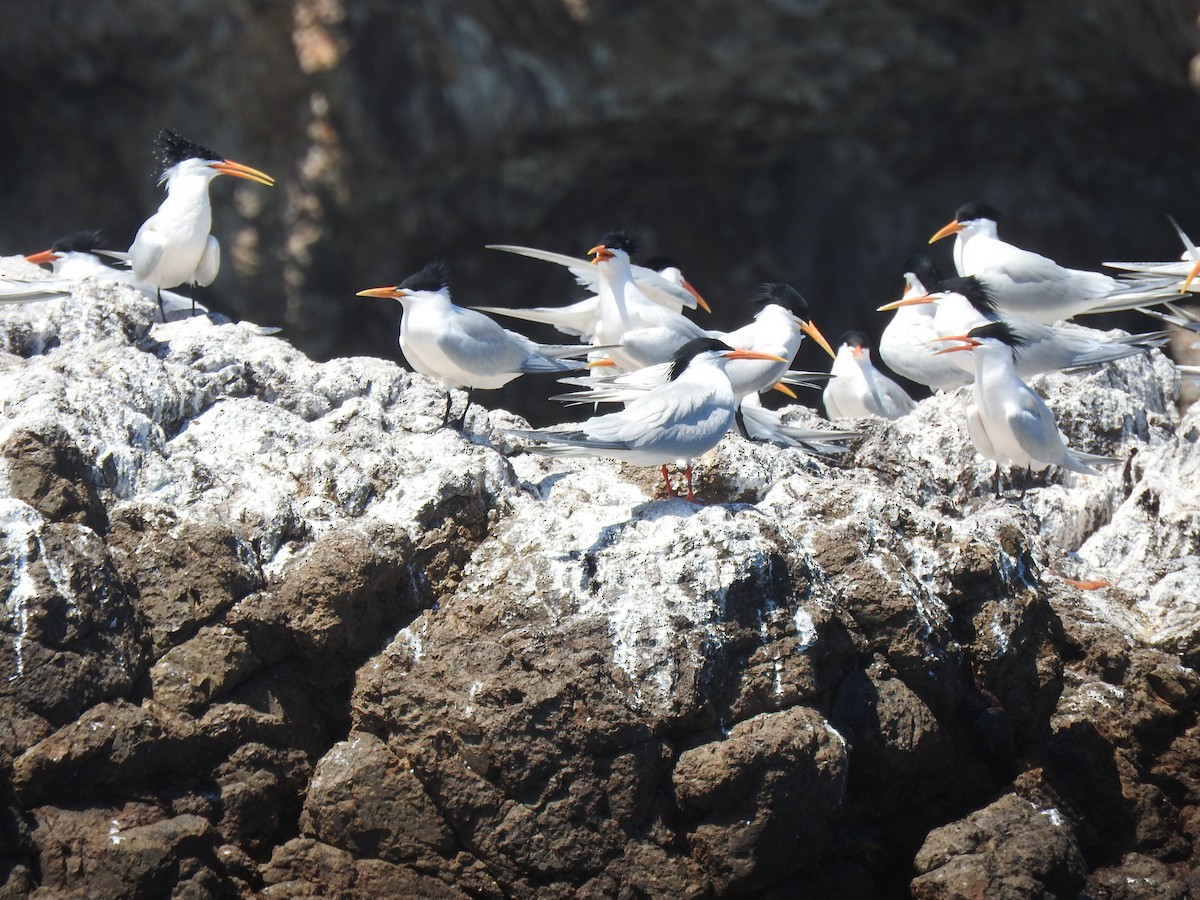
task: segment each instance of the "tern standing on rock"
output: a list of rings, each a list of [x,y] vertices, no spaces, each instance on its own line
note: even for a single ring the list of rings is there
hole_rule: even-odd
[[[833,376],[823,391],[823,402],[829,419],[875,417],[897,419],[914,409],[916,404],[900,386],[877,369],[871,361],[869,342],[865,333],[851,330],[843,336],[832,367]]]
[[[559,456],[598,456],[648,466],[660,465],[668,493],[673,493],[666,464],[677,461],[686,464],[689,501],[695,499],[692,483],[692,460],[716,446],[734,423],[737,400],[725,368],[731,360],[766,360],[784,363],[781,358],[754,351],[735,349],[714,338],[704,337],[687,342],[674,353],[667,382],[638,396],[621,411],[594,417],[576,425],[536,430],[512,430],[509,434],[541,442],[546,446],[529,447],[530,452]]]
[[[525,373],[569,372],[585,368],[587,364],[565,360],[586,355],[594,348],[587,345],[545,345],[503,328],[483,313],[455,305],[450,298],[447,266],[442,260],[435,260],[397,285],[359,291],[357,296],[398,300],[403,306],[398,345],[415,371],[439,380],[448,391],[442,425],[449,421],[451,409],[451,388],[468,388],[467,404],[456,424],[461,430],[469,407],[471,388],[497,389]]]
[[[130,263],[136,281],[159,291],[185,284],[208,285],[215,279],[220,267],[220,249],[216,238],[211,233],[211,208],[208,190],[210,181],[224,173],[272,187],[275,181],[263,172],[230,160],[165,128],[156,139],[162,171],[159,182],[166,185],[167,195],[157,211],[140,227],[129,250]]]
[[[959,351],[973,352],[975,368],[973,402],[967,406],[967,429],[973,444],[981,455],[996,462],[996,489],[999,497],[999,466],[1007,464],[1038,471],[1055,464],[1083,474],[1098,475],[1095,465],[1121,463],[1119,459],[1073,451],[1068,448],[1051,412],[1042,399],[1016,373],[1013,363],[1014,353],[1019,353],[1023,344],[1022,338],[1003,322],[995,322],[942,340],[963,342],[936,352],[944,354]]]

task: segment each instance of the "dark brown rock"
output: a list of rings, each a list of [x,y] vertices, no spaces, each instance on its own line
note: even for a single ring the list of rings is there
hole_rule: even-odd
[[[97,492],[94,475],[80,451],[63,429],[56,429],[47,435],[18,430],[0,450],[0,456],[5,458],[9,488],[13,497],[23,500],[52,522],[66,522],[85,525],[101,535],[108,529],[108,516]]]

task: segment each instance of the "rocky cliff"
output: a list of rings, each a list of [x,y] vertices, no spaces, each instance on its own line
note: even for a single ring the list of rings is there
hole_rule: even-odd
[[[1183,897],[1196,888],[1200,827],[1198,422],[1174,412],[1175,371],[1160,354],[1038,382],[1075,445],[1125,460],[1100,478],[1053,473],[995,500],[990,467],[973,453],[960,422],[962,397],[936,396],[896,423],[871,422],[845,457],[821,458],[728,438],[697,467],[702,505],[662,496],[656,472],[598,460],[552,461],[519,452],[499,430],[519,420],[473,406],[463,434],[439,428],[441,389],[383,358],[309,359],[280,338],[205,317],[153,326],[154,304],[124,288],[84,283],[71,299],[0,310],[0,835],[0,896],[644,896],[1031,897]]]

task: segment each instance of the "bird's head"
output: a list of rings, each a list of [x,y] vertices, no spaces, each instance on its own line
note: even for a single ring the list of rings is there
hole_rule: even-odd
[[[1028,341],[1005,322],[999,321],[976,327],[964,334],[936,338],[933,342],[958,341],[958,345],[937,350],[933,355],[964,351],[973,351],[990,343],[1007,346],[1016,355],[1018,351],[1026,346]]]
[[[828,342],[812,320],[808,303],[801,293],[787,283],[764,283],[751,300],[751,304],[761,310],[774,306],[781,308],[792,318],[804,334],[812,338],[831,358],[836,356]]]
[[[268,186],[274,186],[274,179],[261,171],[229,159],[168,129],[162,129],[155,140],[161,168],[160,184],[179,176],[190,174],[211,178],[224,174],[253,181]]]
[[[587,255],[594,257],[591,263],[596,264],[615,258],[620,254],[624,254],[627,259],[635,254],[638,248],[638,242],[631,234],[622,230],[610,230],[603,235],[599,243],[588,251]]]
[[[860,331],[854,330],[845,332],[840,340],[840,347],[846,348],[855,359],[861,361],[865,355],[869,357],[869,340],[866,334]]]
[[[787,360],[779,356],[756,351],[733,348],[718,339],[705,337],[694,339],[684,344],[673,354],[668,371],[668,380],[673,381],[682,375],[689,365],[699,358],[711,356],[727,360],[760,360],[777,362],[786,364]]]
[[[428,263],[421,269],[396,285],[373,288],[357,292],[356,296],[372,298],[381,298],[402,300],[423,294],[448,292],[448,267],[444,260],[437,259]]]
[[[985,227],[995,229],[1002,215],[994,208],[984,203],[976,201],[972,201],[961,205],[956,212],[955,218],[940,229],[928,240],[930,244],[948,236],[972,229]]]

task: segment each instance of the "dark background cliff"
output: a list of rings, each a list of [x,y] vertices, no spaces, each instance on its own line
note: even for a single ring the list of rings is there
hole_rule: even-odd
[[[354,299],[355,290],[399,280],[436,254],[451,261],[455,296],[462,303],[554,304],[578,295],[568,276],[555,267],[483,250],[484,243],[505,241],[582,254],[610,226],[635,229],[649,254],[673,255],[717,309],[715,326],[743,321],[741,301],[763,280],[791,281],[811,300],[816,320],[831,340],[853,325],[878,333],[885,320],[869,311],[898,294],[900,264],[967,199],[983,199],[1007,212],[1004,235],[1067,263],[1092,268],[1107,258],[1171,258],[1180,250],[1165,215],[1200,233],[1200,174],[1193,137],[1200,132],[1200,105],[1188,71],[1197,43],[1197,2],[892,2],[634,3],[621,0],[532,0],[384,3],[323,0],[106,4],[68,0],[12,11],[0,42],[0,249],[32,253],[74,227],[97,226],[121,249],[161,197],[152,163],[152,136],[165,125],[278,177],[276,190],[222,180],[212,186],[224,269],[203,298],[219,311],[285,327],[289,340],[319,358],[355,353],[394,357],[398,307]],[[521,394],[541,391],[518,382],[494,401],[524,410]],[[815,348],[805,346],[800,364],[825,367]]]

